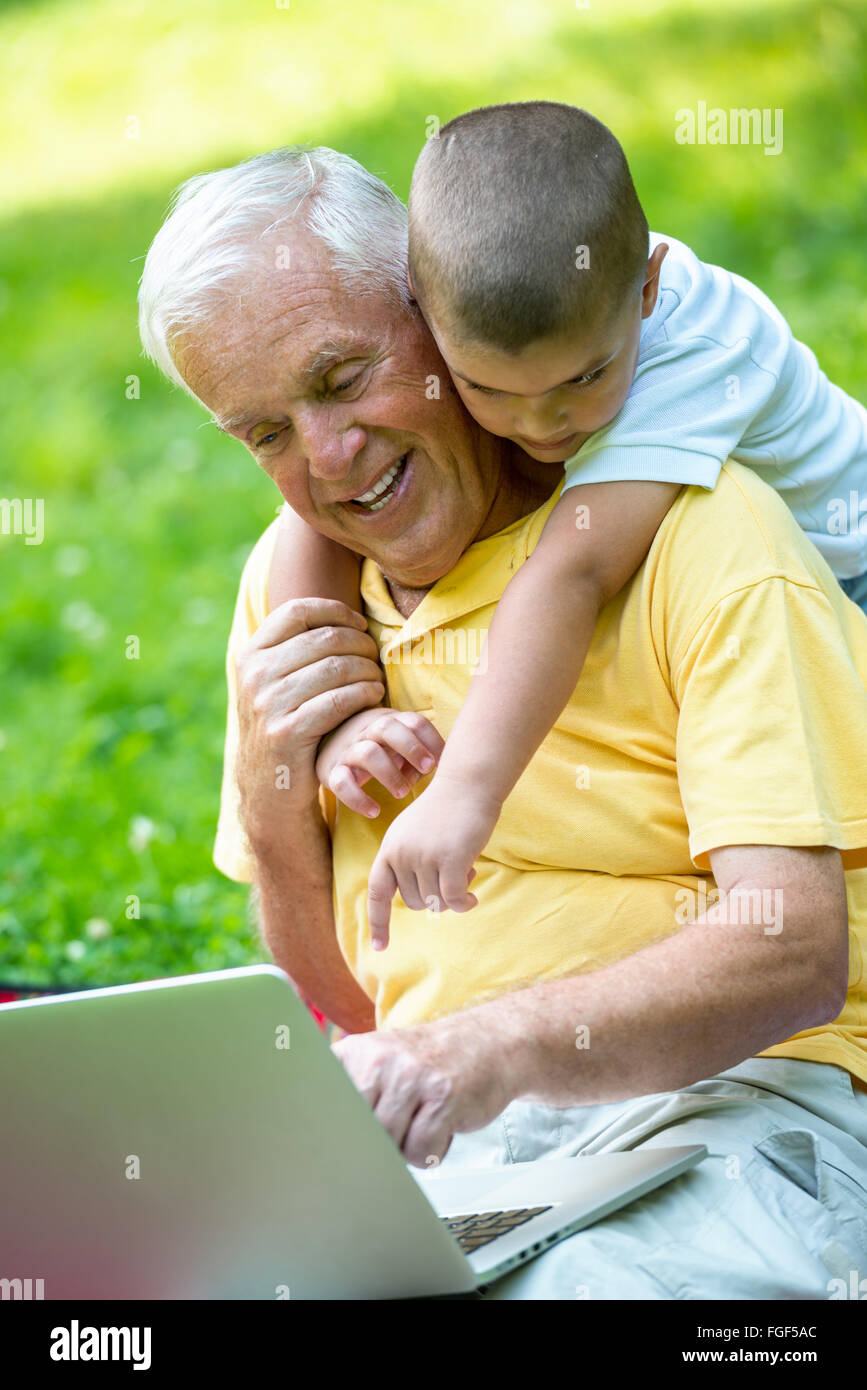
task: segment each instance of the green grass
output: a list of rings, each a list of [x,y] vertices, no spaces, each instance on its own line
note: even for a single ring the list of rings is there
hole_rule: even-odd
[[[353,153],[404,196],[430,114],[443,121],[474,104],[542,96],[584,104],[611,125],[624,143],[652,226],[691,243],[700,255],[752,278],[774,299],[835,381],[867,400],[867,314],[863,267],[867,118],[861,92],[867,24],[858,4],[596,4],[587,12],[560,0],[471,0],[469,5],[292,1],[289,10],[211,0],[178,8],[166,0],[0,5],[0,129],[5,130],[0,265],[0,496],[45,498],[46,541],[30,548],[17,536],[0,537],[0,978],[73,984],[115,982],[244,963],[264,954],[247,921],[246,890],[222,879],[211,863],[223,740],[225,644],[241,563],[280,499],[240,446],[219,436],[196,405],[161,381],[139,358],[134,297],[141,263],[174,186],[187,175],[299,138]],[[777,159],[754,147],[679,147],[673,140],[676,110],[702,100],[718,105],[784,108],[785,146]],[[139,115],[139,140],[125,139],[125,120]],[[140,399],[125,397],[130,374],[140,377]],[[130,634],[141,641],[138,661],[124,655]],[[140,918],[126,916],[131,896],[140,902]]]

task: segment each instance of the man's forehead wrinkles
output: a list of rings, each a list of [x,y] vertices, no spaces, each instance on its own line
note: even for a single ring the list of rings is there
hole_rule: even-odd
[[[262,345],[264,335],[274,332],[274,338],[302,331],[313,322],[322,322],[328,312],[328,289],[300,276],[288,281],[281,271],[276,278],[272,275],[254,280],[237,299],[223,321],[227,338],[239,352],[243,352],[247,344]]]
[[[369,338],[348,325],[329,331],[339,319],[333,298],[301,286],[289,288],[269,309],[259,308],[255,314],[249,316],[246,325],[237,323],[233,335],[236,360],[240,356],[272,352],[287,341],[292,349],[298,344],[298,352],[288,354],[293,360],[283,360],[282,371],[297,371],[299,376],[311,376],[310,357],[318,354],[324,362],[369,342]]]
[[[182,363],[182,374],[198,399],[208,408],[218,395],[226,382],[237,384],[234,376],[229,367],[223,367],[218,371],[216,363],[210,362],[201,371],[190,370],[190,364]],[[212,417],[215,423],[222,428],[224,422],[218,418],[219,410],[212,410]]]
[[[209,389],[212,393],[217,391],[227,382],[237,383],[237,372],[232,370],[230,357],[221,358],[222,369],[207,374],[206,381]]]

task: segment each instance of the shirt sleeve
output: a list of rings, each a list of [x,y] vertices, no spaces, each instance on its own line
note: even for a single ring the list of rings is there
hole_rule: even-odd
[[[627,399],[614,421],[594,434],[566,466],[566,487],[599,481],[652,480],[714,488],[723,462],[737,454],[737,446],[752,436],[757,438],[785,407],[790,376],[795,369],[795,341],[785,320],[753,285],[714,267],[701,266],[702,277],[640,348],[637,370]]]
[[[253,856],[242,827],[236,770],[239,736],[235,661],[243,646],[253,635],[269,612],[267,581],[278,523],[274,521],[262,535],[247,560],[241,578],[226,655],[227,717],[219,817],[212,858],[217,868],[230,879],[248,883],[253,881]]]
[[[840,615],[821,588],[777,575],[741,587],[718,602],[700,624],[671,668],[672,689],[679,706],[677,761],[680,792],[688,823],[691,858],[700,870],[709,870],[708,850],[732,844],[765,844],[799,847],[823,845],[839,848],[845,869],[867,865],[867,694],[864,665],[867,630],[851,632],[847,643],[843,622],[865,625],[854,607]]]

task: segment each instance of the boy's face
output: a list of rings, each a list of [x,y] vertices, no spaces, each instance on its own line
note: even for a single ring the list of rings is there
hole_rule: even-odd
[[[633,382],[638,357],[641,321],[651,313],[657,299],[659,269],[668,247],[660,245],[649,260],[643,289],[614,313],[589,327],[581,327],[573,333],[537,340],[517,354],[452,340],[440,325],[428,321],[457,390],[470,413],[488,432],[511,439],[536,461],[562,462],[574,455],[592,434],[611,422],[623,406]]]

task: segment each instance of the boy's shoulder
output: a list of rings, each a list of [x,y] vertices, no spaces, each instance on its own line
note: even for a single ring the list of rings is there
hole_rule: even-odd
[[[651,251],[661,244],[669,246],[660,270],[658,299],[654,311],[642,326],[641,345],[643,354],[654,341],[678,339],[706,339],[726,345],[744,338],[764,349],[778,342],[787,342],[791,335],[786,320],[770,299],[754,284],[733,270],[703,260],[685,243],[667,235],[650,232]]]
[[[662,244],[668,247],[659,272],[659,294],[661,298],[672,297],[679,302],[689,295],[702,281],[708,278],[713,267],[707,266],[687,244],[669,235],[650,231],[649,236],[649,246],[651,254]]]
[[[641,324],[639,366],[662,347],[716,330],[723,310],[720,301],[724,283],[721,279],[726,273],[701,261],[689,246],[674,237],[650,231],[649,244],[651,253],[662,244],[668,248],[659,271],[657,300],[652,313]]]

